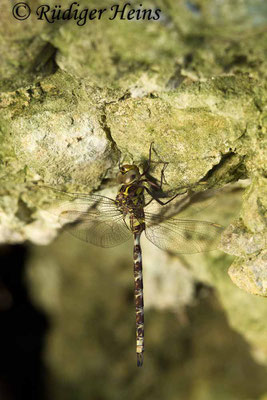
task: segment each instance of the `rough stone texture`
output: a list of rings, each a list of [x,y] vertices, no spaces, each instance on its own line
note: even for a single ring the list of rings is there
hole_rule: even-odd
[[[252,345],[254,358],[263,364],[267,361],[266,316],[266,299],[254,295],[266,296],[266,120],[266,81],[267,61],[266,2],[261,0],[229,1],[186,1],[156,0],[152,6],[162,8],[162,18],[157,22],[148,21],[94,20],[79,28],[74,21],[51,24],[34,19],[34,13],[25,21],[15,21],[11,13],[11,1],[2,0],[0,7],[0,89],[0,243],[15,243],[29,240],[36,244],[47,244],[57,235],[58,227],[43,210],[53,201],[38,186],[43,184],[55,186],[67,191],[90,192],[102,189],[114,192],[118,159],[139,164],[146,160],[150,143],[154,141],[154,161],[169,161],[164,189],[173,194],[182,186],[194,187],[196,191],[206,188],[221,188],[240,179],[247,179],[241,205],[240,193],[233,190],[217,205],[200,214],[201,218],[223,223],[226,227],[220,248],[231,256],[209,254],[182,257],[178,260],[162,254],[162,263],[169,266],[173,287],[155,268],[156,253],[151,250],[147,268],[155,278],[148,286],[149,305],[169,309],[179,304],[181,308],[193,302],[195,278],[217,289],[218,297],[231,326]],[[56,307],[64,314],[64,300],[69,294],[71,284],[64,285],[64,274],[53,272],[42,279],[47,263],[42,264],[32,281],[34,297],[57,320]],[[69,372],[63,369],[65,348],[51,355],[50,364],[57,374],[70,377]],[[218,393],[199,386],[191,399],[218,398]],[[51,340],[64,347],[68,341],[64,335],[64,323]],[[179,279],[171,269],[176,263],[185,289],[179,297],[175,284]],[[86,363],[81,353],[75,348],[80,372]],[[249,398],[260,398],[265,388],[258,392],[247,392]],[[152,175],[160,178],[160,164],[154,164]],[[62,286],[62,294],[54,293],[56,279]],[[92,343],[91,347],[97,353],[103,343]],[[110,2],[98,1],[97,7],[110,7]],[[159,280],[163,282],[161,295],[155,289]],[[82,332],[83,311],[76,327]],[[244,399],[233,392],[226,399]],[[77,310],[77,303],[87,301],[80,299],[69,306]],[[143,1],[143,7],[152,8],[151,2]],[[43,2],[29,2],[33,9]],[[80,1],[81,8],[89,5],[87,1]],[[54,295],[59,304],[49,303]],[[140,2],[132,2],[133,7],[138,9]],[[53,290],[50,298],[44,288]],[[253,295],[239,290],[232,282],[238,286]],[[191,273],[183,268],[189,264]],[[226,270],[230,266],[230,281]],[[74,360],[74,354],[69,354],[69,360]]]
[[[241,288],[251,293],[254,285],[254,294],[262,294],[266,296],[267,290],[267,274],[266,267],[267,259],[266,250],[260,253],[260,255],[254,256],[249,257],[251,258],[239,259],[235,260],[232,264],[228,272],[233,282],[234,282]],[[247,280],[244,278],[247,277]]]

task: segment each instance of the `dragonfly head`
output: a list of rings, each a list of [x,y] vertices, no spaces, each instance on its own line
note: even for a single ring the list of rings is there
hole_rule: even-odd
[[[135,165],[130,165],[126,164],[121,166],[120,165],[120,170],[117,176],[118,183],[126,184],[130,184],[140,179],[140,172],[138,167]]]

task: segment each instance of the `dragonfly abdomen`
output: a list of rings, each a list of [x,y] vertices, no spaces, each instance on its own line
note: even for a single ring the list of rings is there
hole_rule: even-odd
[[[134,233],[134,249],[133,253],[134,263],[134,293],[135,297],[136,317],[136,343],[137,365],[139,367],[141,367],[143,363],[144,353],[144,312],[143,289],[143,284],[142,261],[142,255],[141,251],[140,240],[141,233]]]

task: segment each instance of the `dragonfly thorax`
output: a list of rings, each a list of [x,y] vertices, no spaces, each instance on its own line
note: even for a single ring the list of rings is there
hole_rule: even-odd
[[[127,214],[129,212],[134,212],[138,210],[139,209],[144,207],[144,187],[134,183],[127,185],[122,185],[120,189],[116,198],[116,203],[118,208],[122,210],[123,214]]]
[[[134,232],[139,232],[143,231],[145,227],[144,220],[144,188],[136,183],[133,183],[129,185],[122,185],[119,191],[115,201],[118,209],[121,211],[125,218],[126,216],[130,217],[130,229]]]

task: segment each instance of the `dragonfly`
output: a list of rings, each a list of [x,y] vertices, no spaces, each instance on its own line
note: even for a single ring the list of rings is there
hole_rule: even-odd
[[[196,253],[214,249],[215,240],[224,229],[221,225],[211,222],[173,217],[167,218],[164,213],[151,213],[145,209],[152,201],[156,201],[161,206],[165,206],[182,193],[178,193],[164,202],[153,192],[153,188],[161,190],[166,162],[161,172],[161,183],[156,182],[148,177],[149,170],[151,166],[151,160],[152,142],[150,146],[147,166],[142,173],[136,164],[127,164],[119,165],[119,170],[116,181],[121,185],[115,199],[96,194],[74,193],[65,192],[51,187],[43,186],[54,191],[58,200],[52,212],[58,216],[60,224],[65,228],[70,228],[69,232],[80,240],[105,248],[116,246],[133,237],[134,288],[136,324],[136,346],[137,366],[142,367],[144,358],[144,305],[143,280],[142,253],[140,239],[143,231],[147,239],[160,249],[174,253]]]

